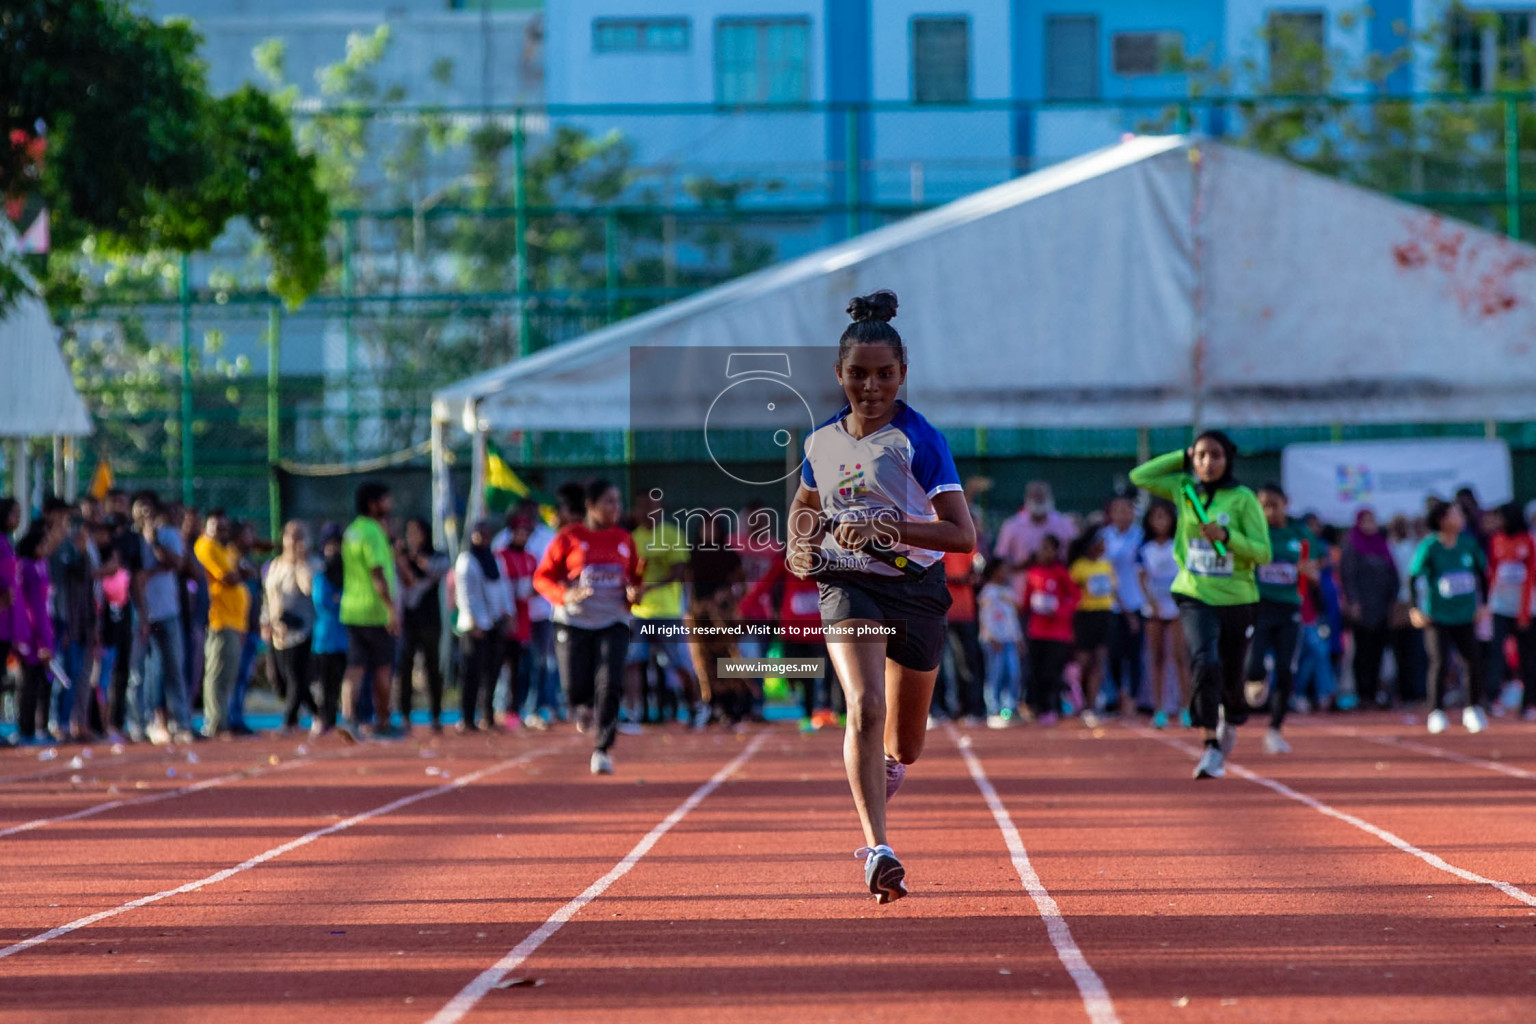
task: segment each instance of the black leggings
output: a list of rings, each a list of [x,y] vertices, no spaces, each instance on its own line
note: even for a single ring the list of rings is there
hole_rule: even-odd
[[[1428,659],[1427,688],[1430,707],[1435,710],[1443,710],[1445,692],[1450,666],[1450,656],[1453,649],[1462,657],[1467,676],[1467,707],[1481,706],[1483,699],[1483,670],[1481,658],[1481,646],[1476,637],[1475,627],[1472,623],[1452,625],[1431,622],[1425,636]]]
[[[1274,682],[1269,694],[1270,726],[1278,730],[1283,726],[1294,687],[1294,668],[1296,647],[1299,633],[1299,606],[1262,600],[1258,603],[1253,636],[1247,659],[1246,680],[1257,682],[1267,679],[1265,657],[1272,652],[1274,660]]]
[[[1379,701],[1381,668],[1384,652],[1390,640],[1390,631],[1385,624],[1371,627],[1356,624],[1353,630],[1355,647],[1353,666],[1357,696],[1363,708]]]
[[[630,635],[628,624],[620,622],[601,629],[589,629],[562,624],[556,626],[556,652],[561,679],[568,703],[573,710],[580,707],[593,707],[596,715],[595,751],[606,752],[613,746],[622,691],[625,661]]]
[[[409,623],[404,631],[399,679],[399,705],[404,721],[408,723],[413,709],[414,675],[417,656],[421,656],[427,676],[430,721],[434,726],[440,722],[444,689],[444,682],[440,661],[441,624],[434,622],[423,624]]]
[[[19,737],[24,740],[31,739],[40,734],[47,735],[53,681],[45,663],[27,663],[23,665],[18,696],[17,728]],[[61,728],[67,728],[68,723],[61,723]]]
[[[346,669],[347,656],[345,652],[319,654],[314,656],[321,686],[320,717],[323,728],[328,729],[335,727],[339,711],[341,691]]]
[[[476,727],[477,709],[488,727],[494,724],[493,697],[502,662],[502,639],[498,628],[485,631],[480,637],[461,636],[461,644],[464,660],[464,671],[460,683],[460,699],[461,721],[465,728]]]
[[[290,729],[298,725],[301,710],[308,710],[311,715],[318,716],[319,710],[312,695],[310,670],[311,650],[310,642],[306,640],[297,646],[272,650],[272,662],[276,681],[285,700],[284,713],[284,726]]]
[[[1073,646],[1067,642],[1029,638],[1027,642],[1027,660],[1029,665],[1027,703],[1036,716],[1060,713],[1062,676],[1073,655]]]
[[[1221,606],[1211,605],[1181,595],[1178,599],[1181,623],[1189,650],[1192,682],[1191,717],[1193,726],[1206,730],[1216,730],[1224,709],[1227,725],[1238,726],[1246,722],[1249,712],[1243,686],[1248,630],[1255,624],[1257,604]]]

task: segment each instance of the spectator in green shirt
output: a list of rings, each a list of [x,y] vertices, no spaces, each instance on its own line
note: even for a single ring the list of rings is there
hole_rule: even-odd
[[[350,723],[357,724],[358,699],[365,679],[371,680],[374,711],[373,736],[392,737],[390,696],[399,625],[396,603],[397,580],[392,546],[384,525],[392,510],[392,497],[386,485],[376,481],[366,481],[358,486],[355,497],[357,517],[346,529],[342,541],[343,585],[340,618],[348,633],[348,664],[345,679],[344,714]],[[344,736],[352,737],[351,731],[341,730]]]

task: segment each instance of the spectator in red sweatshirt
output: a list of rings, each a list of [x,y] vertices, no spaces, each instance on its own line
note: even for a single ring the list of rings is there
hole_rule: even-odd
[[[1028,704],[1040,724],[1054,724],[1060,711],[1062,675],[1073,655],[1074,615],[1081,595],[1060,555],[1060,542],[1053,536],[1047,535],[1041,539],[1034,559],[1025,572],[1023,595],[1029,668],[1028,685]]]
[[[1536,719],[1536,631],[1531,628],[1533,605],[1536,601],[1536,546],[1520,506],[1511,502],[1499,509],[1500,529],[1489,537],[1488,605],[1493,617],[1493,639],[1486,693],[1497,699],[1505,680],[1506,668],[1505,647],[1507,639],[1512,636],[1517,650],[1518,677],[1523,683],[1522,714]]]

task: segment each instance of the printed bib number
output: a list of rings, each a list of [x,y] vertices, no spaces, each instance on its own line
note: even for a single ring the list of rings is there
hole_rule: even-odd
[[[1097,575],[1087,578],[1087,592],[1091,598],[1106,598],[1112,596],[1114,590],[1111,578],[1104,575]]]
[[[1508,586],[1518,586],[1524,583],[1527,573],[1525,565],[1517,562],[1505,562],[1500,564],[1496,573],[1496,582],[1501,585]]]
[[[790,610],[797,616],[810,616],[819,613],[819,593],[810,591],[801,591],[790,596]]]
[[[1056,614],[1059,608],[1059,598],[1054,594],[1042,591],[1036,591],[1031,594],[1030,601],[1030,608],[1033,613],[1047,616]]]
[[[1191,574],[1214,577],[1231,577],[1234,573],[1232,554],[1220,555],[1211,544],[1203,539],[1190,539],[1186,554],[1186,568]]]
[[[624,584],[624,572],[622,567],[612,564],[598,564],[586,566],[582,569],[579,578],[580,583],[595,590],[614,589],[621,588]]]
[[[1275,586],[1288,586],[1295,585],[1299,578],[1298,564],[1285,562],[1273,562],[1256,569],[1256,575],[1260,583]]]
[[[1451,599],[1468,595],[1476,592],[1476,578],[1473,572],[1465,571],[1456,571],[1444,575],[1439,578],[1437,588],[1440,596],[1445,599]]]

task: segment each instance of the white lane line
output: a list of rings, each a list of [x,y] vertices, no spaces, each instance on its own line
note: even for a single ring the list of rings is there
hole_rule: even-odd
[[[136,797],[112,800],[63,815],[35,820],[0,830],[0,838],[35,830],[53,824],[78,820],[123,807],[138,806],[166,801],[219,786],[231,782],[273,774],[331,757],[302,757],[273,767],[260,767],[207,779],[179,789]]]
[[[0,949],[0,958],[11,956],[103,920],[179,895],[190,893],[225,880],[327,836],[344,831],[369,820],[451,791],[544,755],[569,744],[560,744],[542,750],[532,751],[460,777],[448,783],[412,794],[306,834],[242,862],[193,882],[124,903],[117,907],[86,916]]]
[[[1489,886],[1526,905],[1536,908],[1536,896],[1510,883],[1490,878],[1457,866],[1408,842],[1395,834],[1355,816],[1338,810],[1314,798],[1229,761],[1226,765],[1228,771],[1365,832],[1439,870],[1471,883]],[[1130,731],[1183,751],[1193,757],[1199,757],[1199,750],[1178,740],[1164,736],[1138,725],[1126,724]]]
[[[1049,894],[1033,867],[1020,834],[978,759],[951,723],[947,730],[990,810],[1003,836],[1021,883],[1034,902],[1060,960],[1077,986],[1089,1019],[1095,1024],[1120,1024],[1112,1001],[1102,980],[1087,962],[1055,900]]]
[[[657,842],[756,754],[769,736],[768,730],[763,730],[733,759],[696,790],[643,838],[611,869],[580,894],[558,909],[538,928],[526,937],[495,964],[479,974],[430,1019],[429,1024],[451,1024],[460,1020],[512,971],[516,969],[584,908],[630,871],[655,846]]]
[[[1470,766],[1477,767],[1525,780],[1536,781],[1536,773],[1510,765],[1490,760],[1463,755],[1441,748],[1396,737],[1377,737],[1363,734],[1351,729],[1336,727],[1329,730],[1337,735],[1370,742],[1389,747],[1397,747]]]

